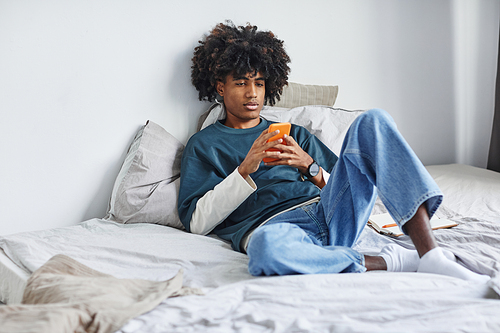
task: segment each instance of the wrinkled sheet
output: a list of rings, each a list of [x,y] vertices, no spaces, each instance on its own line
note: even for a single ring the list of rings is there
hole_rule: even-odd
[[[168,299],[154,310],[129,322],[118,332],[148,332],[152,333],[169,332],[498,332],[500,327],[500,300],[485,286],[478,286],[461,280],[439,276],[411,273],[367,273],[363,274],[318,275],[270,277],[241,282],[218,288],[202,297],[179,299]]]
[[[80,332],[99,333],[114,332],[130,319],[151,310],[167,297],[194,294],[196,290],[182,287],[182,271],[170,280],[161,282],[142,280],[120,279],[95,271],[64,255],[56,255],[32,274],[28,280],[21,305],[4,306],[0,307],[0,332],[21,333],[31,332],[35,333]]]
[[[334,274],[252,278],[247,271],[248,257],[233,251],[228,243],[214,237],[198,236],[164,226],[143,224],[122,225],[97,219],[87,221],[76,226],[8,236],[0,239],[0,246],[14,262],[30,271],[35,270],[56,253],[64,253],[92,268],[122,278],[138,278],[158,281],[170,278],[182,267],[185,274],[184,286],[201,288],[206,295],[166,299],[153,310],[129,321],[117,332],[121,333],[156,332],[425,332],[500,332],[500,280],[498,276],[500,256],[500,221],[494,213],[500,193],[496,188],[500,183],[500,174],[491,174],[484,169],[452,165],[428,168],[445,193],[445,202],[437,212],[438,216],[449,218],[460,223],[456,228],[434,231],[438,242],[457,255],[459,263],[474,271],[494,277],[488,285],[480,285],[454,278],[430,274],[374,272],[359,274]],[[367,226],[356,245],[358,251],[368,254],[377,254],[382,246],[392,241],[411,249],[411,241],[405,236],[396,239],[379,235]],[[446,198],[460,196],[459,208]],[[385,212],[383,206],[378,201],[373,213]],[[477,201],[468,209],[462,209],[463,202]],[[471,176],[476,180],[464,187],[461,180],[467,181]],[[479,199],[486,184],[488,196]],[[476,211],[484,211],[485,219]],[[447,177],[446,168],[453,171]]]

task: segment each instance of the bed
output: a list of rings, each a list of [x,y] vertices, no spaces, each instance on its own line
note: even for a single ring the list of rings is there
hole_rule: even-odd
[[[137,279],[151,281],[166,281],[183,272],[182,286],[197,291],[178,297],[165,297],[132,318],[125,320],[112,330],[120,333],[143,332],[420,332],[500,332],[500,174],[480,168],[456,164],[426,166],[445,194],[445,200],[436,215],[458,222],[457,228],[434,231],[438,242],[456,255],[459,263],[473,271],[493,277],[486,286],[454,278],[429,274],[374,272],[359,274],[336,274],[253,277],[247,271],[248,256],[232,250],[230,244],[213,235],[201,236],[187,233],[179,222],[175,207],[183,145],[156,123],[149,121],[136,135],[116,180],[107,215],[99,219],[93,219],[68,227],[0,236],[0,300],[14,307],[20,303],[30,277],[53,258],[62,254],[89,268],[119,279]],[[336,87],[296,85],[283,99],[280,105],[263,109],[262,115],[272,121],[292,121],[308,128],[337,153],[348,126],[362,111],[345,110],[333,107],[337,91]],[[408,236],[393,238],[380,235],[367,226],[354,248],[365,254],[377,254],[382,246],[389,243],[397,243],[407,248],[413,248]],[[224,116],[217,103],[200,117],[199,129]],[[373,214],[385,213],[383,205],[377,200]]]

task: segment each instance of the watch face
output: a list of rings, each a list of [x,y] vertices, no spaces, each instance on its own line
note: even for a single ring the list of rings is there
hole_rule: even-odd
[[[318,164],[315,162],[314,162],[309,166],[308,171],[309,174],[311,178],[312,177],[316,176],[319,172],[320,168]]]

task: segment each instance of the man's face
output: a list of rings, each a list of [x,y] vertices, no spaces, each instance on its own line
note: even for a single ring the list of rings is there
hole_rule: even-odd
[[[264,104],[265,94],[265,80],[263,75],[260,73],[248,73],[244,76],[236,77],[231,74],[227,75],[224,82],[220,81],[217,84],[217,91],[224,99],[224,104],[226,108],[227,116],[225,125],[230,127],[239,128],[249,128],[258,125],[260,121],[259,115]]]

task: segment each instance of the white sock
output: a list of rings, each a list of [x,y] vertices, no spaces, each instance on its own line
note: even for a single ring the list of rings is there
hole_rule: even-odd
[[[417,271],[423,273],[430,273],[450,276],[466,280],[475,281],[479,283],[485,283],[491,278],[486,275],[481,275],[471,271],[455,262],[447,258],[440,247],[437,247],[428,252],[420,259],[420,263]]]
[[[420,259],[418,254],[416,250],[409,250],[400,246],[396,244],[389,244],[384,247],[381,251],[379,255],[386,261],[387,267],[387,271],[392,272],[416,272],[419,266]]]
[[[381,251],[379,255],[386,261],[387,267],[387,271],[394,272],[415,272],[419,269],[420,259],[417,250],[410,250],[396,244],[389,244],[384,247]],[[456,261],[455,255],[450,251],[442,249],[443,253],[448,260]]]

